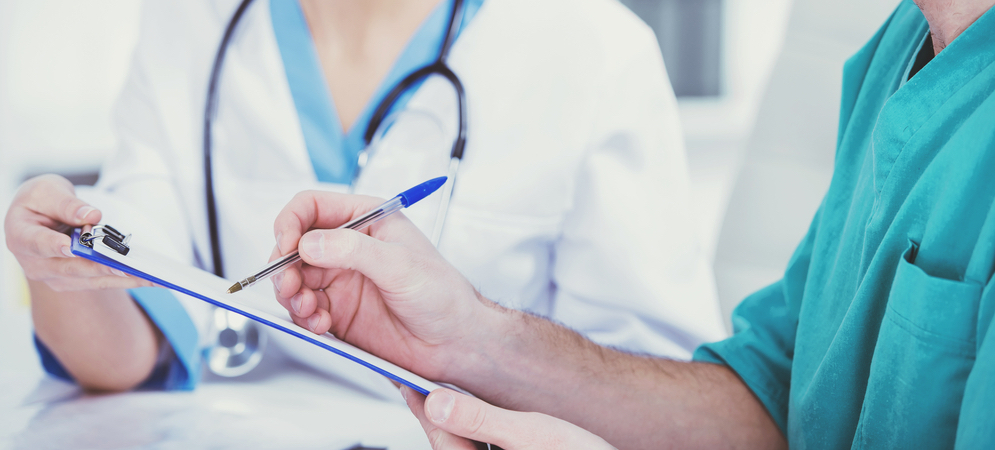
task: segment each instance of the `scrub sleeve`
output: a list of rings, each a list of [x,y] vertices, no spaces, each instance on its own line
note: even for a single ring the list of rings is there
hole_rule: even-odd
[[[704,344],[693,353],[693,361],[728,365],[753,392],[765,407],[782,432],[786,435],[791,372],[797,327],[799,320],[799,306],[812,254],[812,245],[821,213],[820,207],[808,233],[793,255],[783,278],[777,282],[762,289],[743,300],[732,313],[733,336],[719,342]]]

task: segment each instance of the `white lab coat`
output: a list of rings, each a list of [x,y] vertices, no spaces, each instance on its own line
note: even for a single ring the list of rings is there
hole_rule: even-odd
[[[724,334],[707,259],[699,247],[689,201],[689,178],[675,101],[652,30],[613,0],[487,0],[456,42],[448,62],[465,85],[468,108],[468,142],[439,251],[487,297],[506,306],[528,310],[567,325],[599,343],[632,351],[686,359],[699,343],[720,339]],[[135,233],[135,245],[151,245],[181,261],[211,268],[204,195],[202,124],[209,71],[223,31],[238,2],[234,0],[147,2],[131,73],[118,103],[116,121],[121,147],[105,164],[96,190],[85,195],[105,210],[105,220]],[[308,189],[342,190],[346,187],[316,182],[264,0],[259,0],[247,10],[225,59],[214,136],[215,185],[226,275],[238,279],[265,264],[274,245],[272,226],[275,216],[296,192]],[[380,154],[363,173],[356,191],[388,197],[420,181],[446,172],[411,175],[404,166]],[[455,106],[449,84],[429,79],[412,98],[408,106],[430,110],[455,127]],[[343,366],[311,346],[281,341],[279,347],[313,364]],[[405,212],[424,231],[430,234],[439,200],[437,195]],[[198,325],[206,324],[205,305],[188,298],[183,302]],[[431,158],[448,160],[448,146]]]

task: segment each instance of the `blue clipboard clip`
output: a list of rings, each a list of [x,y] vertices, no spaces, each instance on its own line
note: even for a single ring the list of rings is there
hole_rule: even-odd
[[[122,233],[109,225],[104,224],[95,226],[88,232],[79,234],[79,243],[91,249],[93,248],[93,241],[99,239],[106,245],[122,255],[127,255],[130,250],[129,243],[132,235]]]

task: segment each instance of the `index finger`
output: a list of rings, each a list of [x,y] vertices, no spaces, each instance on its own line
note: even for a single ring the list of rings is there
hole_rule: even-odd
[[[297,194],[281,211],[274,222],[274,231],[280,256],[288,254],[297,249],[297,244],[303,234],[314,228],[333,229],[361,215],[383,203],[383,200],[374,197],[351,195],[320,191],[305,191]]]
[[[75,227],[98,223],[101,218],[101,212],[76,196],[74,187],[69,181],[62,177],[54,175],[43,175],[34,178],[25,183],[17,193],[15,203],[31,211],[64,224]]]

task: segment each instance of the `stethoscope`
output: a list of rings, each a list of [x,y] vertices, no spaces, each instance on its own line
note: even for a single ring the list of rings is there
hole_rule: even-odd
[[[463,13],[463,0],[455,0],[444,40],[435,61],[411,73],[394,86],[377,106],[363,136],[367,147],[360,153],[356,172],[365,168],[369,155],[367,151],[398,98],[417,83],[432,75],[438,75],[448,80],[456,92],[458,108],[458,127],[451,151],[448,172],[449,181],[443,186],[440,204],[431,238],[433,244],[438,245],[447,215],[466,141],[466,101],[463,85],[457,76],[445,63],[461,24]],[[261,360],[261,353],[266,343],[265,334],[260,333],[256,324],[227,311],[216,309],[213,324],[218,337],[217,344],[208,350],[208,365],[214,373],[224,376],[238,376],[251,370]],[[212,124],[217,111],[219,78],[226,53],[237,25],[253,0],[242,0],[229,22],[226,28],[215,57],[209,81],[204,117],[203,148],[206,204],[212,255],[213,271],[219,278],[224,275],[213,181],[212,154]]]

